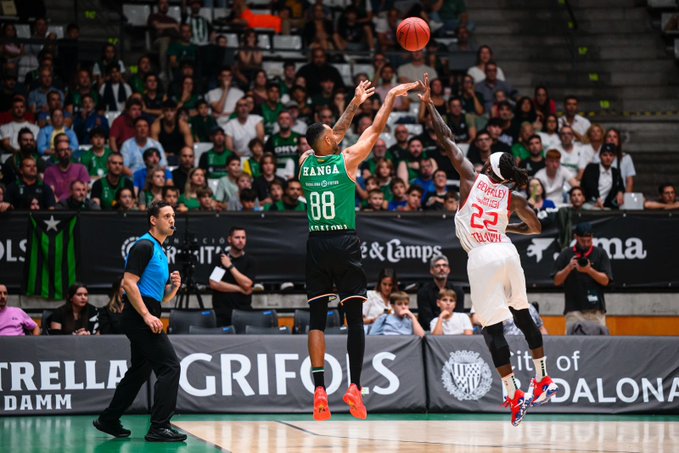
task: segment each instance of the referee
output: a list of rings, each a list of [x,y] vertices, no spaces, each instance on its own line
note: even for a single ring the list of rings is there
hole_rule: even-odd
[[[127,437],[132,433],[121,425],[120,418],[124,412],[133,402],[143,384],[147,381],[152,369],[157,378],[150,428],[144,439],[150,442],[183,442],[188,436],[171,428],[170,419],[175,411],[180,371],[180,364],[173,347],[163,329],[161,319],[161,303],[172,299],[181,285],[181,278],[178,272],[169,273],[168,260],[161,244],[175,232],[175,210],[165,201],[152,202],[147,211],[147,217],[150,228],[133,246],[126,260],[122,286],[125,291],[122,330],[131,342],[131,366],[119,384],[109,405],[93,424],[99,430],[118,438]]]

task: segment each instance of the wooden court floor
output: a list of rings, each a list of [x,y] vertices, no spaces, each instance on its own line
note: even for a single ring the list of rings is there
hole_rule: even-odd
[[[106,453],[167,452],[224,452],[243,453],[296,452],[302,453],[337,452],[359,453],[424,452],[626,452],[679,453],[679,416],[606,416],[529,414],[518,429],[510,425],[508,417],[500,414],[370,414],[368,421],[358,421],[345,414],[334,415],[330,422],[316,423],[306,415],[178,415],[173,418],[173,424],[189,434],[188,442],[180,444],[148,444],[142,438],[148,428],[148,417],[139,415],[123,417],[123,424],[134,432],[130,439],[112,439],[91,427],[93,416],[13,417],[0,417],[0,452],[16,453],[43,452],[77,453],[86,452]]]

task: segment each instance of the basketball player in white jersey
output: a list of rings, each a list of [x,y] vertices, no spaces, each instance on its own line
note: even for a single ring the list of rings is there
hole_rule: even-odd
[[[480,173],[476,173],[473,166],[454,142],[454,135],[436,109],[430,97],[429,76],[425,73],[424,80],[425,90],[423,95],[419,95],[432,116],[434,128],[438,141],[460,176],[460,206],[455,217],[456,234],[469,257],[467,268],[473,307],[483,326],[483,335],[507,393],[505,405],[511,408],[513,425],[518,426],[529,407],[545,403],[559,390],[547,373],[541,333],[529,314],[525,279],[518,252],[505,233],[526,234],[540,234],[541,225],[536,215],[523,196],[511,190],[507,183],[518,187],[527,183],[527,173],[516,166],[514,158],[508,153],[493,153]],[[524,335],[531,350],[536,370],[535,378],[531,382],[530,389],[525,393],[518,388],[510,361],[510,350],[503,333],[503,321],[512,318]],[[512,224],[508,223],[511,212],[516,212],[521,222]]]

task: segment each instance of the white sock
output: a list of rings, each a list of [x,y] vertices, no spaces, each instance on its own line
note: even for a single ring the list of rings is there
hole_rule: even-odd
[[[540,382],[546,375],[547,377],[546,366],[546,356],[542,356],[544,357],[537,359],[533,359],[535,367],[535,378],[537,382]]]
[[[502,377],[502,381],[506,391],[507,395],[510,399],[513,399],[518,388],[514,374],[514,372],[504,377]]]

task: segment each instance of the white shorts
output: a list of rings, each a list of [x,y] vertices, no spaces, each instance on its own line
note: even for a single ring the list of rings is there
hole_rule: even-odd
[[[510,243],[496,243],[473,248],[469,253],[467,268],[473,309],[483,327],[500,323],[513,317],[509,307],[519,310],[528,308],[525,278],[518,253],[514,245]]]

